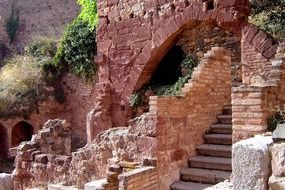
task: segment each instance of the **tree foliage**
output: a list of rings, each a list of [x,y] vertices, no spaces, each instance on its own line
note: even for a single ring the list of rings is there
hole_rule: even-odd
[[[274,37],[281,38],[285,39],[285,0],[273,0],[275,1],[269,0],[252,0],[252,10],[253,12],[251,21],[258,26],[272,34]]]
[[[78,18],[73,21],[67,28],[61,41],[57,52],[54,58],[54,63],[57,67],[61,69],[66,67],[74,74],[82,77],[86,79],[91,79],[96,73],[96,68],[93,62],[93,58],[96,52],[96,39],[95,30],[90,30],[88,23],[82,19]]]
[[[81,11],[79,15],[79,19],[80,18],[84,21],[88,22],[88,24],[91,30],[94,30],[98,22],[97,9],[97,5],[96,0],[78,0],[78,4],[81,5]]]

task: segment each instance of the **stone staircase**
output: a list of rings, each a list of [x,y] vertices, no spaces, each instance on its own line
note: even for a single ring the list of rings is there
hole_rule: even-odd
[[[231,106],[225,106],[223,109],[223,114],[218,116],[217,115],[218,123],[211,126],[209,131],[204,137],[206,144],[200,145],[196,148],[198,155],[190,158],[189,159],[187,168],[183,168],[180,173],[180,181],[176,182],[171,185],[171,190],[202,190],[206,188],[230,178],[232,166],[231,164],[232,134],[232,111]]]

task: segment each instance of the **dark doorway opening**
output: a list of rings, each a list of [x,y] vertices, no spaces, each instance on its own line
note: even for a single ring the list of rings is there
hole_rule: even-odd
[[[14,126],[12,130],[12,147],[14,147],[18,146],[21,142],[26,141],[27,141],[31,140],[33,133],[33,127],[29,124],[27,122],[21,121]]]
[[[7,158],[8,156],[8,136],[6,128],[0,123],[0,158]]]
[[[150,80],[150,85],[166,85],[173,84],[182,76],[181,73],[181,63],[185,57],[184,55],[184,51],[182,50],[181,46],[174,45],[168,52],[161,61],[158,65],[152,76]]]

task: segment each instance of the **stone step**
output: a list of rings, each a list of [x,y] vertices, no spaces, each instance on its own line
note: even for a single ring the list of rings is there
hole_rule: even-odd
[[[208,145],[209,144],[214,144],[227,145],[231,145],[232,143],[232,135],[230,134],[207,134],[203,136],[205,137],[204,138]]]
[[[223,109],[223,115],[231,115],[232,113],[232,106],[230,105],[226,106],[224,106]]]
[[[232,134],[232,125],[230,124],[215,124],[210,127],[211,128],[211,132],[213,133],[226,134]]]
[[[103,189],[101,190],[105,189],[104,186],[106,183],[107,185],[107,180],[105,178],[103,179],[97,180],[89,182],[84,185],[84,190],[99,190]]]
[[[219,123],[224,124],[232,124],[232,115],[221,115],[217,116],[217,118],[219,122]]]
[[[224,157],[231,158],[232,154],[231,149],[232,151],[232,146],[228,145],[220,145],[208,144],[205,144],[197,146],[197,150],[200,155],[211,156],[220,157]]]
[[[213,186],[208,184],[203,184],[190,182],[186,182],[178,181],[180,182],[175,182],[175,183],[171,185],[171,190],[205,190],[203,189]]]
[[[73,186],[65,186],[61,184],[49,184],[47,189],[50,190],[79,190],[79,189]]]
[[[208,169],[221,170],[230,171],[232,170],[231,159],[231,158],[212,157],[200,156],[194,156],[196,157],[191,157],[189,160],[189,167],[200,168]]]
[[[195,168],[183,168],[181,172],[181,179],[184,181],[192,181],[201,183],[214,184],[225,181],[225,180],[230,178],[231,172],[226,171],[214,170],[203,169]]]

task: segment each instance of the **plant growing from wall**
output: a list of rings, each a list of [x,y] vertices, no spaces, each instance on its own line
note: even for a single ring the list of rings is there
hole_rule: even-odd
[[[78,17],[72,23],[68,25],[60,42],[58,50],[53,60],[54,64],[59,70],[64,69],[68,69],[72,73],[76,75],[84,78],[88,80],[92,79],[96,74],[97,70],[96,66],[93,61],[93,59],[96,53],[96,26],[98,22],[97,9],[97,5],[95,0],[77,0],[78,4],[81,5],[81,11]]]
[[[90,79],[95,76],[96,72],[96,67],[93,62],[93,58],[96,52],[96,39],[95,30],[90,30],[88,23],[81,18],[76,19],[67,27],[63,37],[59,45],[58,50],[53,60],[54,61],[54,65],[60,69],[66,68],[70,70],[74,74],[82,77],[86,79]]]
[[[145,85],[139,90],[132,95],[130,99],[130,105],[133,109],[134,115],[136,114],[138,108],[143,106],[144,107],[148,107],[148,95],[169,96],[173,96],[178,95],[182,92],[181,91],[184,86],[191,78],[193,72],[195,67],[197,67],[199,63],[198,60],[195,59],[191,56],[189,55],[185,57],[185,58],[180,65],[180,70],[181,68],[182,75],[175,83],[168,85],[159,85],[147,84]]]
[[[98,22],[97,7],[97,5],[96,0],[78,0],[78,4],[81,5],[81,11],[78,17],[84,21],[88,22],[88,24],[91,30],[94,30]]]
[[[270,117],[269,117],[267,121],[268,129],[268,130],[273,132],[276,128],[278,124],[282,124],[283,123],[284,125],[285,121],[285,105],[282,105],[284,106],[274,111],[274,114]]]

